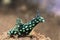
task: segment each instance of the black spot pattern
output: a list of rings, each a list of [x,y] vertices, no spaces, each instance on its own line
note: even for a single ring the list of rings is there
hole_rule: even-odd
[[[36,25],[40,22],[44,22],[45,21],[43,17],[39,16],[36,16],[38,17],[34,18],[30,21],[24,24],[23,24],[19,18],[17,21],[17,23],[14,28],[9,31],[8,33],[11,37],[13,35],[24,36],[28,35]]]

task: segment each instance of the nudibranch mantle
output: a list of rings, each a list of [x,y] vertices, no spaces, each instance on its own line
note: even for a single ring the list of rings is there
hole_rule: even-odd
[[[16,35],[21,36],[25,36],[29,34],[37,24],[41,22],[45,22],[45,19],[43,17],[39,16],[38,16],[34,18],[30,21],[24,24],[20,18],[18,18],[16,22],[15,27],[8,32],[9,35],[11,36]]]

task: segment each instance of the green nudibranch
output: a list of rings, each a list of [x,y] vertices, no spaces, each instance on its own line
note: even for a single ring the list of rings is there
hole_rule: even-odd
[[[14,28],[9,31],[8,33],[11,37],[13,35],[24,36],[28,35],[37,24],[41,22],[45,22],[45,19],[43,17],[39,16],[38,16],[34,18],[30,21],[24,24],[23,22],[22,24],[22,21],[19,17],[17,20]]]

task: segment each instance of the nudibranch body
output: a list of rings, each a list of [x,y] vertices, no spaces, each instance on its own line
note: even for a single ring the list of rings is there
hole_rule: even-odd
[[[24,36],[28,35],[37,24],[41,22],[45,22],[44,18],[40,16],[38,16],[34,18],[30,21],[24,24],[24,22],[23,24],[19,18],[17,21],[17,23],[14,28],[9,31],[8,34],[11,36],[16,35],[20,36]]]

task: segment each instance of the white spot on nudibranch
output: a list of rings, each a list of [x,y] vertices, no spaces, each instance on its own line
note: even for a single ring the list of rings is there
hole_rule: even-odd
[[[28,31],[30,29],[27,28],[26,30]]]
[[[17,32],[14,32],[15,35]]]
[[[36,23],[34,21],[31,23]]]
[[[41,20],[44,22],[45,22],[45,20]]]
[[[39,18],[43,19],[45,18],[41,17]]]
[[[31,27],[32,27],[32,25],[28,26]]]
[[[35,21],[38,23],[40,21]]]
[[[20,35],[21,35],[21,33],[17,33]]]
[[[41,21],[41,19],[38,20]]]
[[[21,29],[20,31],[22,31]]]
[[[35,21],[37,21],[36,19]]]
[[[21,28],[24,29],[26,28]]]
[[[32,29],[31,27],[30,30]]]
[[[32,22],[28,23],[31,24],[31,23]]]
[[[35,26],[35,24],[32,25]]]
[[[22,31],[25,32],[25,30]]]
[[[20,27],[19,24],[18,27]]]
[[[26,29],[28,26],[25,26]]]

